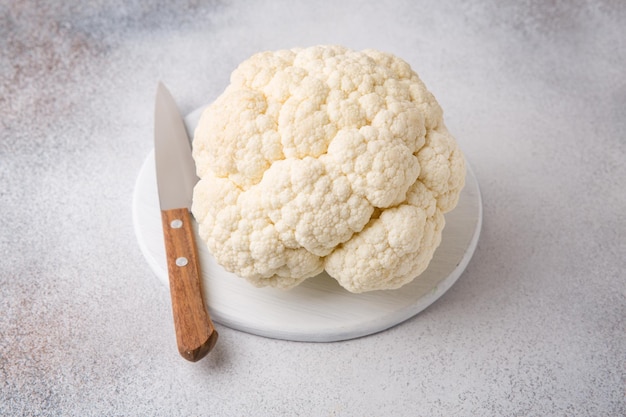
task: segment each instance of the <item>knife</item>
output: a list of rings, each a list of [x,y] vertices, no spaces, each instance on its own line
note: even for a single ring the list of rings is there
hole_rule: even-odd
[[[191,207],[193,188],[198,181],[192,156],[190,143],[184,123],[173,97],[161,81],[157,88],[155,104],[155,160],[157,184],[163,229],[176,338],[179,352],[183,358],[193,362],[200,360],[215,346],[218,336],[204,302],[200,277],[200,268],[189,209]]]

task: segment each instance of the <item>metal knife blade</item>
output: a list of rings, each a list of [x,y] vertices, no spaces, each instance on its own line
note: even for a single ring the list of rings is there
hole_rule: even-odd
[[[185,125],[173,98],[165,86],[160,82],[157,88],[155,107],[155,159],[157,183],[163,228],[175,330],[179,353],[186,359],[194,362],[205,356],[215,345],[218,335],[210,318],[204,301],[200,277],[200,268],[189,210],[192,200],[193,188],[198,180]]]
[[[187,131],[174,99],[163,83],[159,83],[157,88],[155,110],[155,157],[157,172],[157,180],[160,205],[162,210],[185,207],[191,208],[193,188],[198,180],[195,170],[195,164],[193,160]]]

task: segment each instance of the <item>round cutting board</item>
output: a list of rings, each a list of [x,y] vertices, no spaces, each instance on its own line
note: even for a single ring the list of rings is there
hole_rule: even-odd
[[[468,166],[465,185],[456,208],[445,215],[446,221],[441,243],[426,271],[410,283],[396,290],[378,291],[356,294],[347,291],[325,273],[309,279],[291,290],[255,287],[243,279],[226,271],[216,263],[197,233],[197,224],[194,224],[202,273],[204,296],[213,321],[231,328],[266,337],[296,341],[327,342],[351,339],[379,332],[411,318],[434,302],[454,284],[466,267],[476,248],[482,221],[482,203],[477,180]],[[133,199],[133,220],[140,247],[148,263],[163,284],[169,286],[156,182],[154,155],[152,151],[146,158],[136,181]],[[185,118],[189,133],[194,131],[200,112],[196,111]]]

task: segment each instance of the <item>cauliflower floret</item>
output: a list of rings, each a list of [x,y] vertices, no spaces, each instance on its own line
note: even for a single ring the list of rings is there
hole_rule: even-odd
[[[310,48],[262,52],[243,62],[231,75],[231,84],[203,113],[194,135],[193,154],[200,179],[194,190],[192,211],[200,226],[200,235],[217,261],[225,268],[259,286],[290,288],[325,270],[348,290],[354,292],[397,288],[411,281],[425,270],[440,242],[445,213],[455,207],[465,179],[464,158],[455,141],[444,126],[442,109],[407,62],[390,54],[372,50],[354,51],[338,46],[318,46]]]
[[[261,195],[260,205],[281,235],[281,240],[291,247],[301,247],[318,256],[323,257],[329,254],[339,244],[348,240],[356,232],[361,230],[370,219],[373,208],[366,199],[353,192],[348,178],[335,171],[328,172],[325,165],[327,158],[318,158],[307,157],[303,159],[289,159],[278,161],[269,169],[258,187]]]
[[[231,180],[216,177],[210,172],[198,182],[194,190],[192,210],[199,224],[199,235],[206,243],[211,253],[226,270],[236,271],[257,286],[269,285],[282,288],[290,288],[297,285],[308,277],[319,274],[323,269],[323,260],[304,248],[295,246],[288,247],[280,237],[280,234],[262,207],[258,205],[262,191],[259,187],[243,193]]]
[[[406,202],[398,206],[383,210],[377,218],[372,219],[366,228],[334,251],[326,258],[325,267],[329,275],[333,276],[342,286],[352,292],[360,292],[384,289],[395,289],[411,281],[425,270],[441,240],[441,233],[445,223],[443,213],[437,206],[437,202],[432,193],[421,182],[415,181],[408,193]]]

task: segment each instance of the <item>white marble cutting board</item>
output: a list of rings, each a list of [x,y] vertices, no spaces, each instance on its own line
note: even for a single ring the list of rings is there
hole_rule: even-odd
[[[206,301],[213,320],[223,325],[246,332],[266,337],[297,341],[326,342],[352,339],[381,331],[407,320],[432,304],[454,284],[466,267],[476,248],[482,221],[482,204],[478,183],[472,171],[468,168],[465,187],[462,191],[458,206],[451,212],[446,214],[446,224],[441,242],[427,270],[412,282],[397,290],[377,291],[354,295],[340,287],[334,279],[323,273],[288,291],[270,288],[256,288],[243,279],[227,272],[217,264],[201,240],[196,236]],[[156,184],[154,156],[152,151],[146,158],[137,179],[133,199],[133,218],[139,245],[148,263],[160,280],[167,286],[168,280]],[[186,118],[187,130],[192,133],[200,114],[197,110]]]

